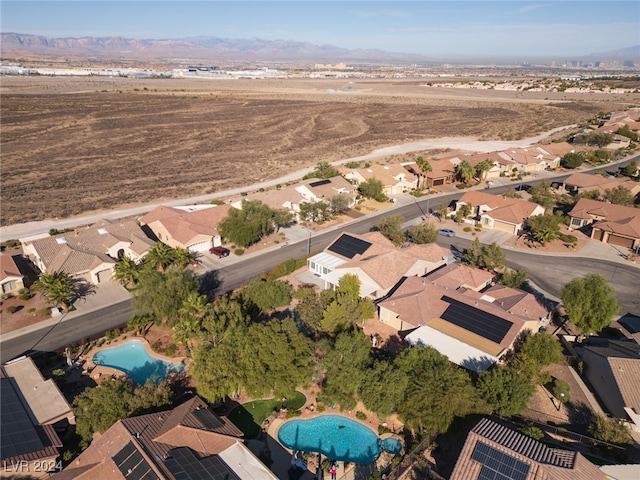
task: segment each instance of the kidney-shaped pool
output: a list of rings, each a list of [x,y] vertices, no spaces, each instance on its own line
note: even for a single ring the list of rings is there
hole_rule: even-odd
[[[93,358],[93,362],[97,365],[101,365],[115,368],[124,372],[137,383],[141,385],[145,384],[150,379],[156,383],[164,379],[172,372],[180,372],[185,368],[183,363],[174,364],[149,355],[141,341],[135,340],[131,340],[117,347],[104,349],[96,353]]]
[[[379,456],[381,451],[378,436],[369,428],[357,422],[345,417],[337,415],[322,415],[315,418],[306,420],[291,420],[284,423],[278,431],[278,440],[289,449],[310,452],[319,452],[332,460],[336,460],[359,464],[368,464],[374,462]]]

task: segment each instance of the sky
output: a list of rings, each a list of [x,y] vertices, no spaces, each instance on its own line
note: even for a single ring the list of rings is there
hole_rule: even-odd
[[[147,39],[167,39],[203,36],[237,39],[293,40],[352,49],[379,49],[391,52],[415,53],[429,57],[465,55],[492,56],[519,56],[572,57],[640,45],[640,4],[637,0],[627,1],[544,0],[535,2],[515,0],[489,1],[353,1],[347,2],[326,0],[316,1],[179,1],[175,0],[133,1],[53,1],[3,0],[0,4],[1,32],[38,34],[51,37],[116,36]]]

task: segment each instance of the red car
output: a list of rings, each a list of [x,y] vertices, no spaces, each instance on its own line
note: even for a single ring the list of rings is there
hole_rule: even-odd
[[[210,249],[210,253],[211,253],[221,258],[227,257],[230,253],[230,250],[226,248],[222,247],[214,247]]]

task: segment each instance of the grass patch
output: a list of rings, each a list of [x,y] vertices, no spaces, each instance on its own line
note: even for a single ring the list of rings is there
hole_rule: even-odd
[[[256,438],[260,432],[260,427],[266,418],[270,416],[274,411],[278,411],[285,406],[290,411],[299,409],[306,403],[306,396],[300,392],[296,391],[293,395],[289,397],[284,401],[277,399],[256,400],[240,405],[232,410],[227,417],[244,433],[245,438]]]

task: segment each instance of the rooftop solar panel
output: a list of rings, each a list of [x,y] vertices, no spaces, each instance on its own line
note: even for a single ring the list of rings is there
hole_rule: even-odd
[[[483,465],[477,480],[525,480],[529,472],[530,466],[514,457],[504,453],[478,440],[475,447],[471,458]]]
[[[165,462],[165,464],[172,474],[178,480],[239,480],[239,478],[222,460],[219,456],[215,455],[199,459],[192,450],[186,447],[181,447],[171,450],[170,456]]]
[[[139,451],[135,447],[132,442],[128,442],[123,448],[112,457],[112,459],[126,480],[159,480],[159,478]]]
[[[223,426],[223,424],[218,417],[217,417],[209,410],[205,408],[193,411],[194,416],[198,419],[205,428],[209,430],[214,430]]]
[[[328,250],[347,258],[352,258],[357,254],[363,254],[372,244],[369,242],[353,237],[347,234],[344,234],[340,237],[328,247]]]
[[[309,183],[309,186],[314,187],[316,187],[324,185],[331,183],[331,180],[329,179],[325,179],[321,180]]]
[[[495,343],[500,343],[512,326],[511,322],[492,314],[483,311],[466,304],[453,299],[447,296],[442,297],[449,305],[441,316],[441,318],[466,330],[481,336]]]
[[[29,453],[37,452],[44,449],[45,447],[37,432],[37,428],[29,415],[29,413],[20,400],[11,379],[3,377],[0,381],[0,429],[1,433],[0,444],[0,448],[1,458],[6,459],[12,457]]]

